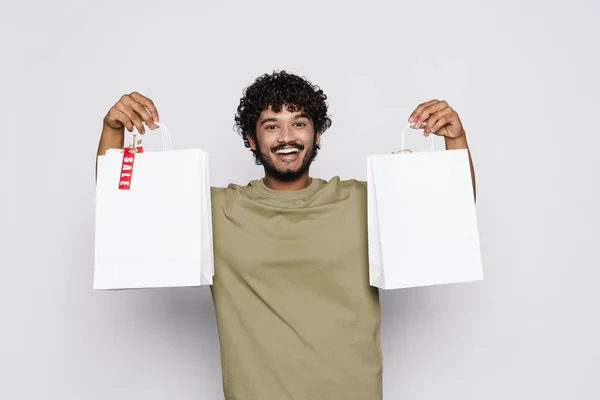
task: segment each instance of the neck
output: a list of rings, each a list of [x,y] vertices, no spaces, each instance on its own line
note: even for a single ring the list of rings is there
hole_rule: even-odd
[[[266,175],[263,179],[264,184],[269,188],[273,190],[282,191],[292,191],[301,190],[307,187],[311,183],[312,179],[307,172],[297,179],[293,181],[282,181],[270,175]]]

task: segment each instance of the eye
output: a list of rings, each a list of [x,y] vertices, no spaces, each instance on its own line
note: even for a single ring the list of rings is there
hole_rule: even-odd
[[[299,126],[305,126],[307,125],[303,122],[298,122],[294,125]]]
[[[276,125],[269,125],[264,128],[266,129],[275,129],[276,127]]]

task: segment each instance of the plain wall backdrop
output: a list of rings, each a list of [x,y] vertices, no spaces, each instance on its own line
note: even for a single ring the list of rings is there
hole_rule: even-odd
[[[599,1],[485,1],[370,2],[314,1],[296,2],[74,1],[1,2],[0,10],[2,46],[1,220],[0,363],[0,399],[125,399],[223,399],[217,332],[209,289],[198,288],[100,292],[92,291],[94,227],[94,158],[104,116],[121,95],[136,90],[154,100],[177,149],[199,147],[211,153],[211,184],[245,183],[263,174],[233,128],[233,117],[243,89],[261,74],[283,69],[305,76],[328,93],[333,126],[323,137],[323,147],[312,169],[312,176],[366,179],[366,155],[398,150],[400,130],[417,104],[434,98],[447,100],[461,115],[472,152],[478,184],[478,212],[485,278],[484,282],[382,292],[385,399],[600,399],[600,257],[598,252],[600,145],[599,124],[600,8]],[[413,146],[427,145],[423,138],[413,134]],[[159,145],[148,136],[146,146]]]

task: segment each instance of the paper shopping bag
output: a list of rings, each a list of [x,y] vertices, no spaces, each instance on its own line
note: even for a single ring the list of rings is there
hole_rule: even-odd
[[[469,162],[467,150],[456,150],[434,151],[432,138],[432,152],[413,153],[404,149],[404,130],[402,136],[402,150],[396,154],[370,155],[367,160],[368,178],[368,245],[370,284],[381,289],[396,289],[482,280],[483,276],[478,229]]]
[[[200,149],[171,150],[169,133],[164,125],[158,124],[163,137],[163,151],[147,151],[134,142],[135,146],[107,151],[106,155],[98,157],[95,215],[95,246],[94,289],[125,289],[211,285],[214,273],[208,155]]]

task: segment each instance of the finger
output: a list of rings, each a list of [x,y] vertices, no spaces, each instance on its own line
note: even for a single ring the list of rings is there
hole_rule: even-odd
[[[146,125],[152,129],[154,127],[154,121],[148,109],[143,105],[136,100],[131,95],[123,98],[122,102],[127,106],[131,107],[140,117],[146,124]]]
[[[429,131],[428,134],[438,132],[446,126],[457,123],[459,122],[458,115],[450,106],[439,113],[437,120],[428,127]]]
[[[142,95],[137,92],[132,92],[131,95],[132,98],[147,108],[152,118],[155,122],[159,122],[159,115],[157,109],[154,104],[152,100]]]
[[[425,128],[426,124],[425,122],[414,122],[411,127],[416,130]]]
[[[428,120],[431,115],[444,109],[448,107],[448,104],[444,101],[438,101],[434,103],[427,106],[422,109],[421,113],[415,116],[415,123],[418,127],[422,123]],[[431,125],[430,122],[427,122],[427,125]]]
[[[425,136],[429,136],[430,133],[434,133],[444,126],[449,123],[454,113],[454,111],[451,107],[447,107],[443,109],[432,114],[427,121],[427,125],[424,130]]]
[[[123,102],[119,102],[117,106],[118,110],[124,113],[131,121],[139,133],[143,135],[145,132],[144,126],[142,120],[140,116],[132,107],[127,104]]]
[[[439,101],[435,99],[421,104],[413,111],[409,117],[409,122],[413,123],[418,115],[427,107],[434,104],[438,102]]]
[[[115,106],[111,111],[111,117],[112,117],[122,123],[129,132],[133,132],[133,124],[129,117],[123,112],[117,108],[119,106]]]

